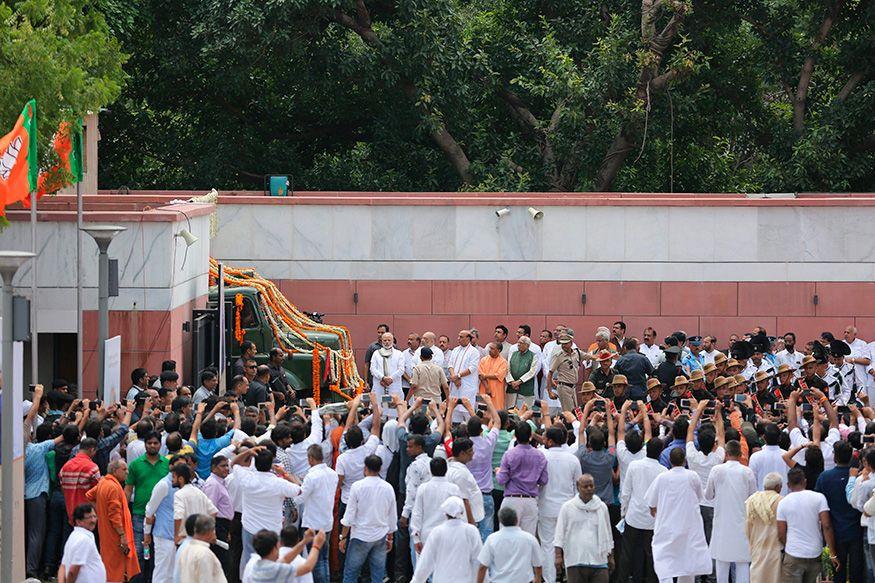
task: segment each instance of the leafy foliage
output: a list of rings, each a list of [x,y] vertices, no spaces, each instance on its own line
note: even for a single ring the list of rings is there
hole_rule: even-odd
[[[102,119],[101,182],[103,187],[262,188],[264,173],[291,173],[297,189],[434,190],[818,191],[871,190],[875,181],[875,85],[873,71],[875,9],[871,0],[744,0],[735,4],[710,0],[642,0],[639,4],[619,1],[455,0],[194,0],[189,2],[103,0],[108,25],[131,56],[127,89]]]
[[[115,100],[120,95],[125,77],[122,67],[126,58],[98,6],[85,0],[20,0],[0,2],[0,129],[0,134],[10,130],[26,102],[35,97],[38,103],[39,140],[42,151],[48,152],[53,133],[61,120],[73,120],[90,112],[96,111]],[[41,165],[46,168],[52,162],[47,160]]]

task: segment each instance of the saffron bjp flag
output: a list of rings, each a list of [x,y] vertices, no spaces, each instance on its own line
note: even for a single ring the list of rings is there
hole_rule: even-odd
[[[30,100],[25,106],[12,131],[0,139],[0,216],[5,216],[5,208],[15,202],[28,199],[30,192],[36,190],[38,181],[37,142],[37,112],[35,100]]]
[[[71,184],[82,181],[82,123],[81,119],[74,124],[67,122],[61,122],[58,129],[54,135],[52,146],[58,157],[59,163],[53,166],[48,170],[39,172],[37,192],[37,199],[48,193],[53,193]],[[25,207],[29,207],[29,198],[23,201]]]

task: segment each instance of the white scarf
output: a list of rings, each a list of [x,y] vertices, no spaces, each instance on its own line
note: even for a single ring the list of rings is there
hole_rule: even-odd
[[[393,355],[393,348],[388,348],[382,347],[378,350],[383,359],[383,373],[384,377],[391,377],[390,366],[389,358]]]
[[[599,554],[608,554],[613,548],[613,538],[609,520],[598,520],[594,540],[596,549]],[[594,495],[588,503],[584,503],[580,496],[576,495],[573,499],[577,509],[586,512],[591,512],[598,513],[604,505],[598,496]],[[605,508],[605,515],[607,513]]]
[[[453,369],[456,375],[460,375],[460,369],[470,348],[472,348],[472,344],[468,344],[470,345],[465,346],[463,350],[459,351],[458,357],[454,363]]]

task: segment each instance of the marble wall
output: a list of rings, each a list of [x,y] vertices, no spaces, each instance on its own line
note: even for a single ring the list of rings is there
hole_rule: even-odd
[[[498,219],[493,206],[421,206],[409,205],[225,204],[218,205],[219,234],[212,244],[212,255],[229,263],[253,266],[266,276],[277,279],[347,279],[400,280],[465,279],[488,280],[711,281],[870,281],[875,275],[875,237],[869,227],[875,220],[875,206],[543,206],[544,219],[533,221],[523,206],[512,206],[509,215]]]
[[[210,248],[208,215],[192,217],[190,231],[200,239],[186,250],[185,242],[174,234],[189,226],[184,219],[180,222],[154,221],[116,221],[128,229],[115,237],[109,248],[109,256],[119,261],[119,296],[109,299],[109,309],[113,311],[170,311],[207,293],[207,277]],[[76,223],[72,221],[38,222],[37,237],[39,252],[37,271],[39,317],[39,332],[76,332]],[[84,310],[97,310],[98,260],[97,247],[90,235],[83,235],[83,253]],[[0,243],[4,249],[31,250],[30,224],[16,219],[0,235]],[[31,297],[32,265],[29,261],[20,269],[13,282],[16,295]]]

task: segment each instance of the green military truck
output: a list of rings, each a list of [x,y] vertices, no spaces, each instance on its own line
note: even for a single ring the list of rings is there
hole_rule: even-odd
[[[240,325],[244,341],[252,341],[256,347],[256,361],[260,364],[267,364],[270,350],[277,345],[272,328],[259,300],[259,291],[253,287],[240,287],[224,286],[225,319],[225,335],[227,378],[232,378],[234,364],[241,354],[241,344],[235,337],[236,312],[235,299],[239,293],[242,297],[242,305],[240,311]],[[201,370],[210,366],[218,367],[219,361],[219,340],[218,287],[213,285],[209,291],[207,309],[194,310],[190,331],[192,335],[193,373],[196,377]],[[300,350],[287,356],[284,365],[287,380],[301,398],[313,395],[313,356],[311,347],[292,335],[288,335],[286,346]],[[306,339],[338,351],[341,347],[339,335],[329,332],[305,331]],[[325,374],[326,360],[323,354],[320,360],[320,392],[322,402],[334,402],[342,399],[328,390],[328,380]],[[194,378],[194,387],[199,379]]]

